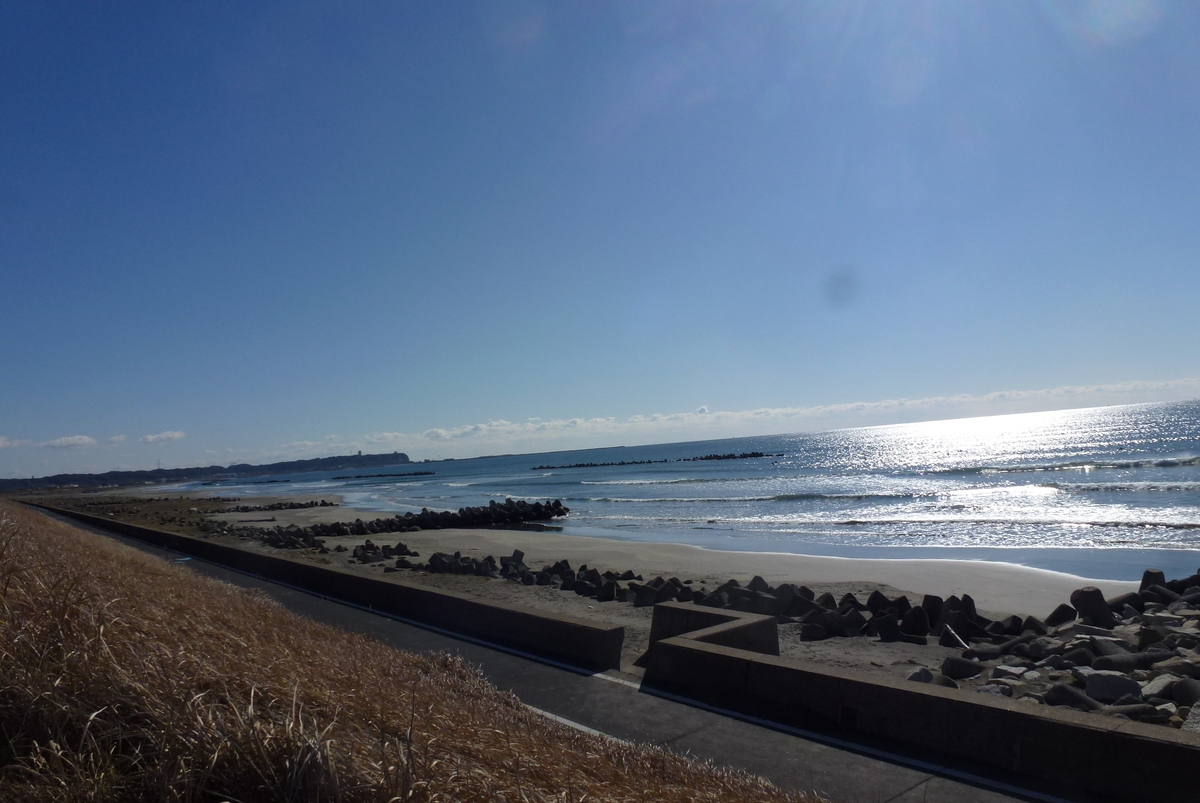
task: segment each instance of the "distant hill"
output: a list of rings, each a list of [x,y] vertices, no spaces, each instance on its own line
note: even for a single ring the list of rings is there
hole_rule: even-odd
[[[136,471],[113,471],[96,474],[60,474],[41,478],[19,479],[0,479],[0,492],[45,489],[68,486],[91,487],[177,482],[211,479],[234,479],[259,476],[333,470],[372,468],[408,464],[410,461],[406,453],[395,452],[388,454],[362,454],[288,461],[260,465],[240,464],[234,465]]]

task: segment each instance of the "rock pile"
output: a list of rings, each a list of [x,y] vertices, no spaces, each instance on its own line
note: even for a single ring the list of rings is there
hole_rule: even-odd
[[[337,507],[338,503],[325,501],[324,499],[305,502],[280,502],[263,505],[241,505],[206,511],[208,514],[241,513],[287,510],[331,507]]]
[[[489,506],[461,508],[457,511],[433,511],[423,508],[420,513],[409,512],[389,518],[379,518],[365,522],[361,519],[330,524],[320,523],[304,527],[293,525],[287,527],[261,528],[251,527],[237,528],[235,532],[241,537],[254,538],[272,546],[287,545],[291,548],[303,548],[311,541],[331,537],[362,536],[401,532],[457,528],[517,528],[531,525],[568,515],[569,509],[558,500],[531,503],[509,498],[502,504],[493,500]],[[215,531],[220,527],[209,521],[209,530]],[[321,506],[300,502],[298,506]],[[261,509],[284,509],[265,507]]]
[[[620,573],[582,566],[574,569],[566,559],[538,569],[527,566],[519,549],[508,557],[479,559],[436,552],[427,563],[415,563],[402,556],[388,570],[410,569],[507,579],[524,585],[548,586],[603,601],[628,602],[638,607],[677,601],[775,616],[780,623],[799,626],[800,640],[857,637],[924,645],[932,641],[960,652],[945,658],[937,674],[924,668],[911,674],[910,680],[957,688],[959,680],[980,683],[975,691],[1039,704],[1058,705],[1200,731],[1200,602],[1200,574],[1168,582],[1157,570],[1147,570],[1139,592],[1107,600],[1096,588],[1081,588],[1045,618],[1009,616],[995,621],[980,614],[971,595],[941,597],[926,595],[915,605],[905,595],[891,599],[877,590],[863,602],[850,593],[838,598],[827,592],[819,595],[805,586],[785,583],[773,587],[757,576],[744,586],[733,578],[710,591],[686,579],[657,577],[648,582],[629,568]]]
[[[1086,587],[1072,592],[1070,605],[1061,605],[1044,621],[1031,617],[1021,620],[1014,617],[984,625],[982,635],[967,629],[961,635],[970,642],[960,655],[945,659],[940,677],[955,680],[984,676],[985,681],[976,691],[1048,705],[1063,706],[1200,731],[1200,628],[1200,573],[1168,582],[1160,570],[1145,571],[1139,591],[1106,600],[1098,588]],[[915,673],[911,680],[926,680]],[[948,646],[944,633],[940,643]]]
[[[909,680],[957,688],[960,681],[971,681],[981,693],[1179,727],[1200,732],[1200,573],[1168,582],[1159,570],[1146,570],[1139,591],[1108,599],[1093,586],[1079,589],[1045,618],[1010,616],[995,621],[980,614],[971,595],[940,597],[928,594],[915,604],[904,595],[891,599],[876,589],[863,601],[848,593],[839,598],[792,583],[773,586],[757,576],[744,586],[733,578],[711,590],[675,577],[646,581],[632,570],[604,571],[585,565],[575,568],[565,559],[537,568],[526,565],[522,551],[498,559],[437,552],[425,562],[411,561],[419,555],[403,544],[378,546],[369,540],[353,549],[350,560],[395,572],[404,569],[502,579],[528,586],[545,586],[606,602],[628,602],[640,608],[671,600],[775,616],[781,624],[798,626],[801,641],[856,637],[923,645],[931,641],[959,652],[944,659],[937,674],[924,667],[911,673]],[[508,516],[524,509],[510,500],[507,504],[423,518],[411,515],[355,524],[269,530],[273,545],[325,548],[315,534],[322,528],[359,533],[395,531],[418,519],[437,526],[472,526],[462,521],[493,521],[487,515]],[[557,501],[524,508],[556,516],[567,511]],[[440,525],[443,516],[453,517],[454,524]]]

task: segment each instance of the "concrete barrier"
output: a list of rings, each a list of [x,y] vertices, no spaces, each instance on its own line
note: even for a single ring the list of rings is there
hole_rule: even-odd
[[[660,603],[654,606],[650,637],[651,643],[686,633],[689,639],[742,649],[769,655],[779,655],[777,622],[774,617],[770,616],[732,610],[712,608],[677,602]]]
[[[569,617],[545,613],[499,602],[484,602],[465,595],[390,579],[373,578],[353,571],[324,566],[222,544],[200,538],[143,527],[98,516],[31,503],[26,504],[167,549],[315,592],[333,599],[356,604],[589,669],[619,669],[624,636],[624,627],[601,625]]]
[[[1191,803],[1198,799],[1195,768],[1200,767],[1200,735],[1061,707],[1049,707],[901,680],[883,682],[864,674],[841,670],[834,672],[817,665],[714,642],[711,621],[682,612],[666,611],[656,632],[664,637],[652,639],[645,683],[712,704],[786,724],[840,728],[887,739],[950,757],[965,758],[1018,774],[1031,776],[1100,794],[1103,799],[1173,803]],[[725,621],[725,627],[766,627],[763,623]],[[697,631],[678,632],[688,622],[698,625]],[[656,605],[655,622],[659,620],[659,609],[678,603]],[[757,632],[753,641],[771,641]],[[721,610],[713,613],[728,617],[733,612]]]

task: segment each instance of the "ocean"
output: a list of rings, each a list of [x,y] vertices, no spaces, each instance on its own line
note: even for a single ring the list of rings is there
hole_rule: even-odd
[[[561,499],[572,511],[562,523],[563,533],[691,544],[713,549],[881,558],[944,558],[998,560],[1105,579],[1137,579],[1146,566],[1162,568],[1170,577],[1192,573],[1200,566],[1200,400],[1007,415],[809,433],[415,463],[362,473],[434,472],[425,476],[336,478],[347,471],[260,478],[289,481],[193,483],[176,487],[228,496],[338,493],[349,508],[399,512],[481,505],[506,498]],[[764,456],[703,460],[696,457],[755,454]]]

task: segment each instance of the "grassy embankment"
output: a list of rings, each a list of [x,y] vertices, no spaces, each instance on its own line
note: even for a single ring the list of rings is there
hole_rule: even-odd
[[[0,500],[0,801],[399,801],[408,800],[615,801],[666,800],[712,801],[815,800],[782,793],[761,779],[693,762],[666,751],[584,734],[541,717],[486,682],[474,669],[447,655],[417,656],[298,617],[268,599],[212,580]]]

